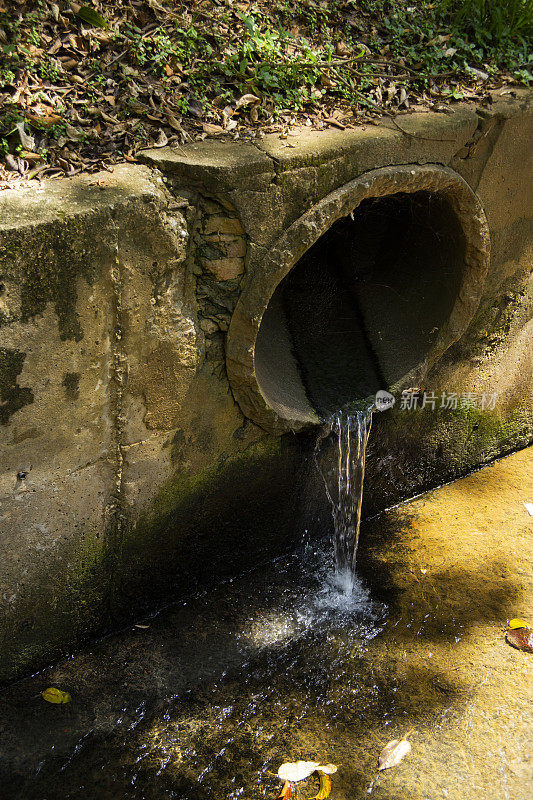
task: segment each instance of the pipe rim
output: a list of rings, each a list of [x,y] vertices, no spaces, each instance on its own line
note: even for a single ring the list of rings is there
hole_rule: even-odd
[[[466,331],[480,301],[490,258],[490,235],[484,210],[476,194],[464,179],[452,169],[439,165],[406,165],[380,168],[364,173],[326,196],[295,221],[268,250],[256,269],[261,275],[261,290],[252,275],[240,296],[231,319],[226,342],[226,367],[233,394],[244,415],[270,433],[279,434],[298,431],[320,422],[319,417],[299,420],[281,417],[269,404],[262,392],[255,370],[255,347],[262,319],[276,288],[304,254],[334,223],[357,208],[363,200],[396,194],[426,191],[444,196],[457,216],[465,237],[465,249],[462,281],[449,319],[441,328],[438,339],[420,366],[421,378]]]

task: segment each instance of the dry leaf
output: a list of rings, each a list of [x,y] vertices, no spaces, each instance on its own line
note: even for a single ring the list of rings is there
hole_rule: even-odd
[[[339,40],[336,44],[335,49],[336,54],[342,57],[347,57],[351,55],[351,50],[343,40]]]
[[[153,144],[154,147],[158,148],[166,146],[168,143],[168,138],[162,128],[159,132],[158,138]]]
[[[326,88],[336,88],[336,83],[331,79],[327,73],[323,72],[320,77],[320,81],[322,86]]]
[[[281,765],[278,771],[278,777],[284,781],[297,782],[303,780],[308,777],[320,766],[320,762],[308,761],[300,761],[296,762],[286,762]]]
[[[19,135],[20,141],[22,145],[25,150],[34,151],[35,147],[35,141],[33,137],[25,132],[23,122],[16,123],[16,128]]]
[[[346,126],[340,121],[337,119],[333,117],[325,117],[323,121],[342,130],[345,130]]]
[[[99,109],[99,113],[102,118],[107,122],[111,124],[119,124],[120,122],[117,118],[110,115],[103,111],[104,110]]]
[[[79,141],[84,138],[84,132],[81,130],[76,128],[68,123],[66,123],[65,128],[66,134],[68,139],[75,142]]]
[[[400,740],[395,739],[391,741],[384,747],[379,756],[379,763],[378,770],[383,770],[391,768],[399,764],[403,759],[411,750],[411,745],[405,738]]]
[[[231,106],[225,106],[222,111],[223,123],[224,128],[227,129],[232,115],[233,114],[233,110]]]
[[[167,113],[167,121],[170,127],[176,130],[181,132],[183,130],[181,125],[180,123],[172,113]]]
[[[5,164],[8,170],[18,172],[18,160],[11,154],[7,153],[4,158]]]
[[[219,133],[224,133],[224,128],[218,125],[209,123],[202,123],[202,128],[204,132],[210,135],[221,134]]]
[[[65,704],[71,702],[71,697],[69,693],[63,691],[53,687],[49,687],[41,693],[44,700],[50,703],[57,704]]]
[[[321,770],[318,771],[320,779],[320,785],[318,794],[314,796],[313,800],[325,800],[325,798],[328,798],[331,792],[331,780],[328,774]]]
[[[484,81],[488,80],[489,76],[487,72],[468,65],[466,65],[466,70],[480,80],[484,82]]]
[[[285,781],[280,794],[277,798],[283,798],[287,800],[292,797],[293,791],[292,787],[289,781]]]
[[[252,94],[244,94],[237,102],[234,111],[238,111],[240,108],[245,107],[249,105],[253,105],[258,104],[261,102],[260,98]]]
[[[43,160],[42,156],[40,153],[36,153],[27,151],[23,151],[21,154],[22,158],[27,160],[31,162],[34,162]]]
[[[61,116],[51,111],[44,109],[39,109],[35,111],[29,111],[25,114],[28,120],[36,125],[47,127],[54,125],[61,121]]]
[[[519,627],[521,628],[507,630],[506,635],[507,642],[512,646],[520,650],[527,652],[533,652],[533,630],[528,627]]]

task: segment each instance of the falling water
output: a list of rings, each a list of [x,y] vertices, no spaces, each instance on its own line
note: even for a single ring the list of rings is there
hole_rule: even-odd
[[[367,411],[347,412],[339,411],[331,419],[319,438],[315,450],[315,460],[324,480],[327,495],[331,505],[334,524],[334,550],[337,575],[345,590],[349,591],[353,585],[360,526],[365,466],[366,448],[372,424],[372,408]],[[324,440],[331,441],[331,435],[334,439],[333,457],[329,449],[325,465],[320,457]]]

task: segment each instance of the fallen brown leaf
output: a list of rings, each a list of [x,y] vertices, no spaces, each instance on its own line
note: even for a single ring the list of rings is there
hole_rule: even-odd
[[[281,792],[278,796],[278,799],[282,798],[285,800],[289,800],[293,794],[293,790],[292,786],[289,781],[285,781],[282,788]]]
[[[528,627],[519,627],[521,628],[511,629],[509,628],[506,632],[506,641],[513,647],[523,651],[533,653],[533,629]]]
[[[158,148],[166,146],[168,143],[168,138],[162,128],[159,132],[158,138],[153,144],[154,147]]]
[[[240,108],[245,107],[251,105],[259,104],[261,102],[259,97],[255,95],[251,94],[246,94],[241,96],[237,102],[234,111],[237,112]]]
[[[219,125],[208,123],[202,123],[202,128],[204,132],[210,135],[220,134],[225,132],[223,127]]]
[[[336,119],[332,117],[325,117],[323,121],[342,130],[346,130],[346,125],[343,124],[343,123]]]
[[[379,756],[379,764],[378,769],[379,771],[391,768],[399,764],[403,759],[411,750],[411,744],[404,738],[400,740],[395,739],[390,741],[382,750]]]

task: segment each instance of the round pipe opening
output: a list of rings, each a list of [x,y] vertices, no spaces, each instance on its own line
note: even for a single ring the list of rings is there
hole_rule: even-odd
[[[478,198],[465,181],[450,169],[436,165],[403,165],[372,170],[329,194],[300,217],[250,269],[246,286],[237,303],[228,332],[226,362],[233,393],[245,415],[270,432],[280,433],[314,424],[344,406],[365,407],[379,389],[399,389],[420,384],[445,351],[465,332],[480,301],[489,260],[489,235],[486,219]]]
[[[435,344],[441,327],[449,318],[460,291],[465,250],[465,237],[459,220],[445,197],[425,191],[365,199],[351,214],[336,221],[300,259],[276,288],[265,310],[256,340],[255,367],[259,388],[269,405],[284,412],[291,407],[297,412],[310,407],[322,418],[349,404],[368,403],[379,389],[387,389],[404,380],[422,363]]]

